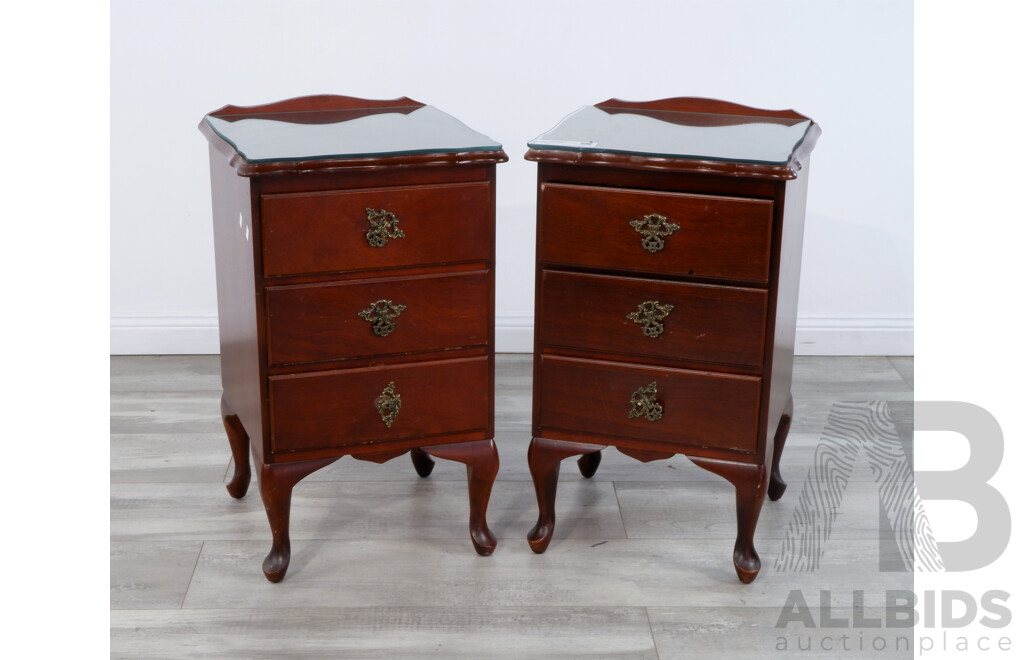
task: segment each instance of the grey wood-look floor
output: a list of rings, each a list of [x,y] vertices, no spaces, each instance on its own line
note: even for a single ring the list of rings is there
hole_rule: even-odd
[[[563,464],[558,494],[556,535],[545,555],[531,553],[524,537],[536,519],[536,504],[525,456],[530,436],[530,355],[500,355],[497,362],[496,437],[501,463],[487,518],[500,544],[492,557],[477,557],[468,540],[465,471],[462,465],[439,460],[431,478],[418,479],[406,455],[380,465],[343,458],[295,487],[291,514],[292,561],[285,581],[271,585],[261,574],[261,562],[270,546],[269,527],[254,483],[245,499],[233,500],[223,487],[230,468],[230,453],[219,415],[220,382],[217,356],[111,357],[111,649],[113,657],[354,658],[752,658],[785,656],[776,649],[781,637],[797,657],[836,657],[820,647],[821,630],[775,626],[790,590],[800,590],[817,620],[819,593],[828,589],[833,617],[851,617],[853,590],[863,590],[868,618],[883,612],[885,589],[912,589],[912,574],[878,572],[878,494],[868,471],[854,472],[821,566],[815,573],[777,572],[772,569],[833,403],[840,401],[913,401],[913,358],[798,357],[795,368],[795,416],[782,467],[790,489],[781,501],[764,503],[756,538],[764,568],[751,586],[737,582],[731,559],[735,530],[734,498],[730,484],[681,458],[642,464],[609,449],[595,478],[583,480],[571,460]],[[847,657],[893,657],[894,631],[861,626],[832,632],[849,636]],[[888,640],[885,654],[869,649],[876,635]]]

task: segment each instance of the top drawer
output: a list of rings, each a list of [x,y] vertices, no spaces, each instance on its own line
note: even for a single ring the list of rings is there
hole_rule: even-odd
[[[261,197],[263,272],[266,277],[466,261],[487,260],[491,251],[490,192],[488,182],[463,184],[306,193],[266,194]]]
[[[772,224],[772,204],[769,200],[546,183],[540,189],[540,257],[543,262],[657,273],[687,275],[764,283],[768,281]]]

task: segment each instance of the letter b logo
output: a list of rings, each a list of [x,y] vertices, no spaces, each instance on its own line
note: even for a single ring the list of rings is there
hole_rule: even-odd
[[[921,500],[955,500],[967,503],[977,512],[977,530],[970,538],[956,542],[936,542],[946,571],[966,571],[978,569],[990,564],[1000,557],[1008,545],[1011,531],[1011,517],[1008,504],[999,492],[987,482],[996,472],[1002,460],[1004,445],[1002,431],[996,419],[987,411],[977,405],[953,401],[920,401],[915,403],[915,431],[951,431],[960,434],[969,442],[970,454],[968,462],[956,471],[915,471],[915,483]]]

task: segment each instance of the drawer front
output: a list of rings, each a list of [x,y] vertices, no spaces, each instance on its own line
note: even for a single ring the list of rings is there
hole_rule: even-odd
[[[769,274],[773,203],[767,200],[544,183],[541,187],[540,222],[540,257],[543,262],[767,283]]]
[[[276,454],[306,450],[342,448],[451,433],[481,431],[481,439],[489,424],[491,406],[488,357],[482,357],[269,377],[271,450]],[[387,420],[396,396],[401,404],[388,426]]]
[[[285,364],[485,345],[489,342],[489,271],[475,271],[467,273],[369,280],[352,282],[270,287],[266,288],[268,356],[270,364]]]
[[[665,446],[666,450],[684,453],[689,448],[710,448],[751,453],[756,451],[761,378],[677,369],[644,367],[610,362],[541,356],[541,383],[535,383],[539,431],[542,436],[546,428],[599,436],[644,440]],[[657,393],[649,392],[650,406],[632,405],[633,398],[643,402],[646,393],[641,391],[653,383]],[[641,414],[630,417],[631,412]]]
[[[767,295],[765,290],[696,284],[664,282],[639,279],[542,271],[542,320],[540,340],[543,345],[627,354],[754,366],[762,364]]]
[[[268,194],[261,197],[263,256],[263,271],[267,277],[488,259],[491,252],[490,188],[487,182],[467,184],[292,194]]]

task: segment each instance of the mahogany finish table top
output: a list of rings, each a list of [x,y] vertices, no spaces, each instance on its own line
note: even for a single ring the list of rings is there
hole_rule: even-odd
[[[215,134],[231,151],[232,163],[242,176],[311,170],[373,167],[386,158],[391,166],[400,163],[411,165],[504,162],[508,160],[500,144],[437,108],[406,98],[384,101],[375,101],[333,96],[314,96],[255,107],[226,106],[205,116],[199,128],[209,137]]]
[[[795,179],[821,131],[811,119],[792,111],[768,111],[703,99],[679,98],[653,105],[611,99],[599,104],[581,107],[567,116],[554,127],[528,142],[527,159],[540,162],[561,162],[579,164],[606,164],[622,167],[733,174],[772,179]]]

